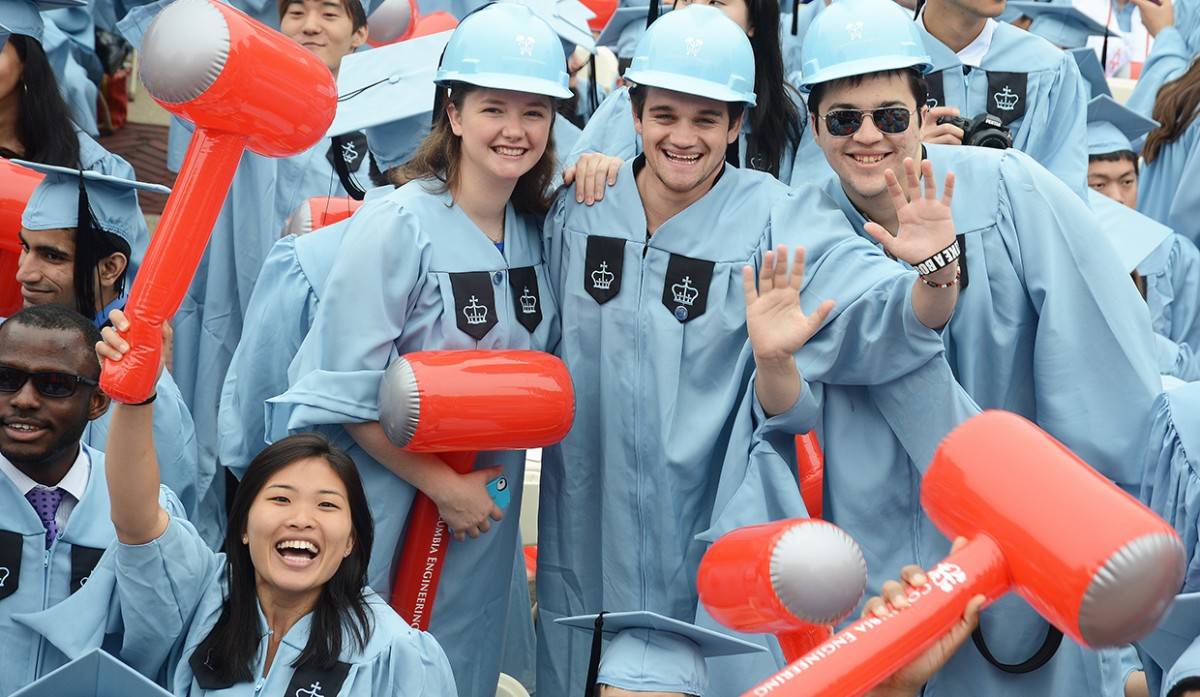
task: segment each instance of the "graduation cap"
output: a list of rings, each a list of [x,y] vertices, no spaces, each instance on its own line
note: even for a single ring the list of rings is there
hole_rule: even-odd
[[[1084,47],[1091,36],[1108,37],[1116,34],[1068,2],[1032,2],[1025,0],[1013,0],[1007,5],[1034,19],[1028,31],[1039,36],[1064,49],[1070,49]]]
[[[434,79],[440,57],[453,32],[445,31],[351,54],[342,60],[337,79],[339,96],[336,114],[327,135],[341,148],[343,138],[358,131],[365,131],[367,146],[382,172],[405,161],[429,132],[430,115],[434,106]],[[352,180],[343,158],[333,157],[334,164],[343,185],[352,196],[361,200],[364,188]]]
[[[1146,117],[1124,106],[1110,96],[1099,96],[1089,101],[1087,113],[1087,146],[1089,156],[1124,151],[1138,152],[1134,144],[1160,125],[1157,121]]]
[[[129,265],[125,283],[131,283],[136,271],[132,260],[140,257],[145,250],[134,247],[143,221],[137,197],[137,190],[169,195],[170,189],[161,185],[134,181],[89,170],[81,170],[14,159],[13,163],[46,175],[30,197],[22,215],[22,226],[30,231],[75,228],[76,253],[75,258],[76,269],[92,269],[113,245],[103,235],[110,234],[122,239],[129,250]],[[90,300],[94,290],[84,275],[76,273],[76,283],[82,305],[91,306]],[[123,289],[117,288],[118,296]]]
[[[631,59],[641,37],[645,33],[646,25],[645,20],[649,9],[648,5],[619,6],[607,23],[596,41],[598,45],[611,48],[619,59],[624,58]]]
[[[1099,224],[1099,233],[1110,242],[1124,271],[1131,272],[1140,264],[1172,234],[1172,230],[1159,222],[1092,189],[1088,189],[1088,202]],[[1200,634],[1200,623],[1192,630]]]
[[[692,695],[705,695],[708,686],[707,657],[727,656],[765,651],[764,647],[714,631],[646,611],[586,615],[556,619],[557,623],[574,628],[593,632],[591,659],[587,676],[587,695],[594,694],[595,684],[605,684],[627,690],[677,692]],[[611,638],[601,655],[601,636]]]
[[[1103,95],[1112,97],[1112,93],[1096,52],[1092,47],[1085,47],[1067,50],[1075,61],[1082,76],[1089,85],[1091,98],[1095,98]]]
[[[1168,672],[1181,656],[1191,645],[1200,633],[1200,593],[1187,593],[1178,595],[1155,630],[1149,635],[1138,642],[1138,646],[1162,668],[1164,673]]]
[[[550,25],[563,42],[564,54],[570,56],[577,46],[581,46],[590,53],[595,53],[596,43],[588,26],[588,21],[594,17],[595,13],[578,0],[506,0],[519,3],[529,8]]]
[[[11,697],[104,697],[120,695],[120,697],[172,697],[170,693],[102,650],[94,649],[12,694]]]
[[[0,0],[0,22],[6,29],[8,34],[17,34],[29,36],[41,42],[44,24],[40,11],[64,8],[86,6],[86,0]]]

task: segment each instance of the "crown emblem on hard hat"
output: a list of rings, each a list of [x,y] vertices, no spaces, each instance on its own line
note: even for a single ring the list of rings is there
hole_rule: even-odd
[[[592,284],[593,288],[599,290],[609,290],[612,283],[615,277],[611,272],[607,271],[607,262],[601,262],[600,268],[591,274]]]
[[[519,298],[519,300],[523,314],[534,314],[536,311],[537,298],[530,293],[528,288],[524,286],[523,293]]]
[[[1002,91],[994,94],[994,98],[997,108],[1003,111],[1011,111],[1015,109],[1020,97],[1015,93],[1006,85]]]
[[[686,53],[689,56],[697,57],[703,44],[703,40],[697,38],[689,37],[685,39]]]
[[[863,36],[864,22],[860,21],[857,21],[846,24],[846,29],[849,35],[849,40],[860,40]]]
[[[531,36],[517,35],[515,39],[519,49],[519,54],[523,56],[533,56],[533,47],[535,43],[535,38]]]
[[[690,285],[690,277],[685,276],[680,283],[673,284],[671,288],[674,301],[679,304],[691,306],[698,297],[698,291],[695,287]]]
[[[476,325],[485,323],[488,311],[487,307],[478,304],[476,296],[472,295],[469,299],[469,304],[464,308],[463,313],[466,318],[468,325]]]

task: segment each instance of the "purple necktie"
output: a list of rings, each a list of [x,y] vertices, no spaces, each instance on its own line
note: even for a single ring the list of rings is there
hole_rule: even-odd
[[[46,531],[46,548],[49,549],[58,532],[58,527],[56,521],[56,513],[63,499],[65,492],[61,489],[36,487],[24,495],[37,513]]]

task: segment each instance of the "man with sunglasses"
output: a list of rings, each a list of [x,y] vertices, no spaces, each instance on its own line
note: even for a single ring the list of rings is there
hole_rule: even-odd
[[[931,373],[890,393],[923,413],[913,431],[933,435],[935,423],[974,408],[964,394],[957,404],[929,398],[934,386],[955,389],[936,331],[954,311],[956,267],[948,190],[940,201],[931,190],[912,204],[896,196],[905,225],[898,238],[885,237],[890,253],[928,267],[920,278],[857,237],[833,203],[813,187],[792,190],[767,174],[726,164],[726,147],[737,139],[745,106],[755,102],[753,52],[746,34],[717,8],[696,3],[665,15],[648,28],[624,77],[631,83],[632,117],[645,152],[623,166],[603,199],[590,206],[560,194],[546,221],[547,265],[564,330],[558,351],[571,373],[578,397],[574,426],[563,442],[543,452],[539,524],[537,685],[541,694],[569,695],[582,693],[590,642],[554,620],[608,610],[649,610],[687,622],[696,622],[695,572],[708,542],[738,526],[805,514],[792,463],[762,462],[766,451],[794,454],[794,434],[807,431],[822,416],[822,383],[880,385],[931,368]],[[711,697],[737,694],[780,665],[765,651],[712,670]]]
[[[110,516],[103,454],[80,440],[86,426],[106,413],[110,399],[97,387],[100,370],[94,347],[101,337],[97,329],[82,316],[65,306],[47,305],[23,309],[0,326],[0,594],[0,695],[7,695],[67,662],[68,658],[13,616],[46,610],[84,586],[103,553],[116,538]],[[183,514],[177,501],[163,488],[164,503],[178,514]]]
[[[981,407],[1014,411],[1036,422],[1110,479],[1132,492],[1140,485],[1144,422],[1158,389],[1148,314],[1112,249],[1093,233],[1098,224],[1083,201],[1044,168],[1020,151],[922,144],[920,114],[930,62],[916,28],[890,0],[840,0],[818,17],[806,38],[804,90],[808,92],[815,139],[836,175],[824,187],[856,228],[877,224],[889,231],[898,229],[883,171],[908,158],[924,160],[938,177],[956,172],[959,184],[951,207],[960,242],[959,302],[942,335],[953,375]],[[1098,656],[1063,638],[1021,601],[1010,595],[984,613],[974,642],[969,642],[925,688],[926,697],[970,694],[979,697],[1020,695],[1064,697],[1122,693],[1125,675],[1104,674]],[[875,449],[858,453],[862,467],[851,474],[827,468],[828,516],[857,540],[866,552],[873,591],[900,560],[886,555],[905,554],[926,569],[944,556],[950,547],[919,508],[919,472],[903,455]],[[856,409],[861,433],[893,425],[900,410],[885,401],[861,401]],[[886,506],[869,482],[913,482],[893,494]],[[820,434],[826,446],[844,452],[857,447],[855,439]]]
[[[143,223],[136,191],[170,192],[167,188],[92,172],[18,161],[21,165],[45,175],[24,208],[20,233],[23,249],[16,272],[26,307],[53,304],[74,308],[98,328],[106,324],[109,310],[123,307],[137,270],[135,262],[146,250],[137,248],[136,232]],[[192,418],[170,374],[164,370],[158,384],[154,412],[155,439],[165,483],[183,501],[189,516],[210,544],[219,545],[224,502],[209,494],[216,464],[199,462]],[[84,443],[103,450],[107,437],[108,416],[104,413],[89,425],[83,436]]]

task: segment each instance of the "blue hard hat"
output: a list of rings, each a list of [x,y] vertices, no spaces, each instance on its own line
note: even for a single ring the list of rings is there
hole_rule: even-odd
[[[755,68],[753,49],[743,30],[720,10],[706,5],[693,4],[664,15],[651,25],[639,41],[630,66],[623,75],[625,79],[638,85],[657,87],[725,102],[744,102],[752,107],[756,102],[754,90]]]
[[[555,30],[527,6],[515,3],[493,3],[467,16],[454,31],[448,43],[435,79],[436,84],[447,86],[453,83],[463,83],[490,88],[518,91],[565,99],[571,96],[565,54]]]
[[[831,4],[814,19],[803,42],[801,54],[801,91],[807,93],[813,85],[852,76],[914,67],[924,75],[932,69],[932,63],[916,24],[905,10],[891,0],[840,0]]]

